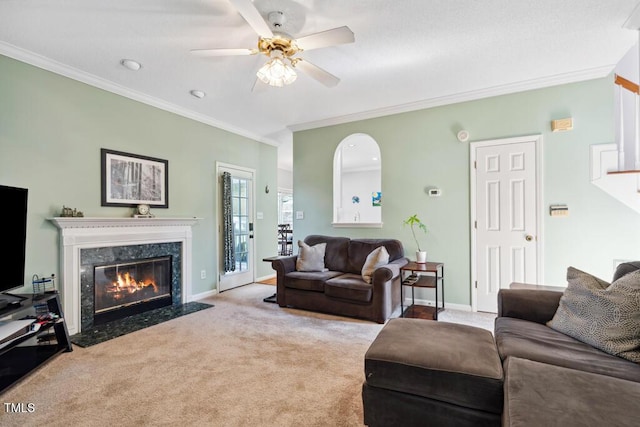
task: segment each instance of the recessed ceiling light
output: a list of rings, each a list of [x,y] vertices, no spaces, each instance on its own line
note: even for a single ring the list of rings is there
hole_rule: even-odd
[[[121,65],[130,70],[137,71],[143,66],[138,62],[130,59],[124,59],[120,61]]]
[[[378,161],[378,158],[377,157],[373,157],[372,160],[374,161]]]
[[[206,93],[202,91],[198,90],[191,90],[190,93],[193,96],[200,99],[204,98],[206,95]]]

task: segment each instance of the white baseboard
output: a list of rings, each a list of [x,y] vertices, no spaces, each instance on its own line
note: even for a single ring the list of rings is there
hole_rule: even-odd
[[[219,292],[215,289],[213,290],[212,290],[197,294],[189,296],[187,299],[188,303],[189,302],[197,301],[208,297],[214,296]]]

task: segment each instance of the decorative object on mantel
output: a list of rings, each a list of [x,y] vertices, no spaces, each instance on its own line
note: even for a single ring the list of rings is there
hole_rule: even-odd
[[[84,216],[83,212],[79,211],[75,208],[70,208],[63,205],[63,207],[60,216],[63,217],[84,217]]]
[[[415,226],[422,230],[426,235],[427,229],[425,224],[417,217],[417,213],[407,218],[403,223],[403,225],[409,225],[411,228],[412,234],[417,246],[416,257],[416,261],[418,264],[422,264],[426,263],[426,259],[427,255],[426,251],[421,250],[419,242],[415,233]]]
[[[101,206],[110,206],[135,207],[138,205],[143,204],[159,208],[168,208],[168,161],[156,158],[121,152],[101,148]]]
[[[135,218],[152,218],[156,217],[154,215],[150,213],[150,209],[149,205],[145,204],[140,204],[136,207],[134,215],[132,216]]]

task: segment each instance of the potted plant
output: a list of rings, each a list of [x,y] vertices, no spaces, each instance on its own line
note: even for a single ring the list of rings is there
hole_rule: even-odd
[[[416,257],[416,263],[426,263],[426,251],[421,250],[419,242],[416,235],[416,227],[423,231],[426,235],[427,231],[426,225],[417,217],[416,213],[405,220],[403,224],[411,227],[412,234],[417,246]]]

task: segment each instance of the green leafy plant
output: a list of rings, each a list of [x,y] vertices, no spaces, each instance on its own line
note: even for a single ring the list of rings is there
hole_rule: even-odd
[[[415,231],[416,227],[421,230],[426,234],[427,232],[427,228],[425,224],[421,222],[421,221],[417,216],[417,214],[415,214],[404,220],[403,225],[407,226],[407,225],[411,227],[412,234],[417,246],[418,251],[421,251],[419,242],[416,235]]]

